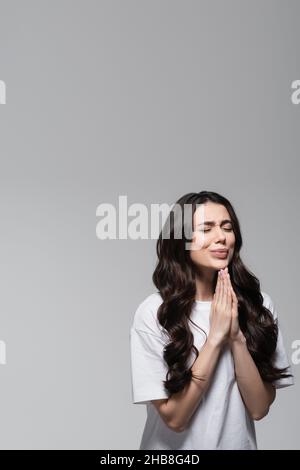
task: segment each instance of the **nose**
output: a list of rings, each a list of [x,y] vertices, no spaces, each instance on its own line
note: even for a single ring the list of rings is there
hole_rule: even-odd
[[[221,228],[218,226],[217,228],[216,226],[217,234],[216,239],[219,240],[223,241],[226,240],[226,236]]]

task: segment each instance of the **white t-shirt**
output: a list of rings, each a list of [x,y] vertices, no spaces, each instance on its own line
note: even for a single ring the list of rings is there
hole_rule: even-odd
[[[147,417],[139,449],[156,450],[200,450],[223,449],[227,450],[250,449],[257,449],[256,436],[254,422],[248,413],[244,404],[235,379],[234,364],[232,354],[229,346],[225,346],[220,354],[219,358],[208,388],[202,397],[197,408],[192,417],[187,428],[181,432],[175,432],[166,425],[151,400],[169,398],[163,384],[168,370],[163,358],[164,347],[170,340],[157,318],[157,311],[162,301],[161,295],[157,292],[148,296],[138,307],[135,313],[130,331],[131,374],[133,404],[147,404]],[[211,305],[211,301],[195,301],[191,316],[192,321],[206,331],[207,336],[209,331],[209,317]],[[274,364],[280,367],[288,366],[291,374],[291,367],[289,363],[284,344],[282,334],[279,327],[278,338]],[[190,322],[190,327],[194,337],[194,344],[199,351],[206,340],[204,333]],[[272,300],[268,294],[261,292],[264,299],[264,305],[271,310],[273,316],[277,319],[277,313]],[[294,378],[282,378],[274,383],[277,388],[289,386],[294,384]],[[193,351],[188,362],[191,367],[196,357]]]

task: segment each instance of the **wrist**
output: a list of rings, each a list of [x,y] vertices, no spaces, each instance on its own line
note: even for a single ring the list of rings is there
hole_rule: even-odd
[[[239,334],[234,337],[230,337],[230,339],[229,341],[231,345],[232,346],[237,344],[238,345],[246,345],[247,342],[245,337],[241,331]]]
[[[214,348],[219,348],[220,350],[223,346],[225,342],[225,338],[214,336],[209,334],[207,338],[207,342],[210,346]]]

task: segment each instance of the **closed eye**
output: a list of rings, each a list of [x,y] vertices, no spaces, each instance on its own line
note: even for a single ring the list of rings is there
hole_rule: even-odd
[[[231,228],[224,228],[225,231],[230,232],[234,229]],[[206,229],[202,230],[200,229],[201,232],[207,232],[211,230],[212,229]]]

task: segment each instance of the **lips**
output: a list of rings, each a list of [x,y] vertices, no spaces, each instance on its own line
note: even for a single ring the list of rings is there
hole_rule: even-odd
[[[220,259],[225,259],[228,255],[228,250],[212,250],[212,255],[215,257],[222,258]]]

